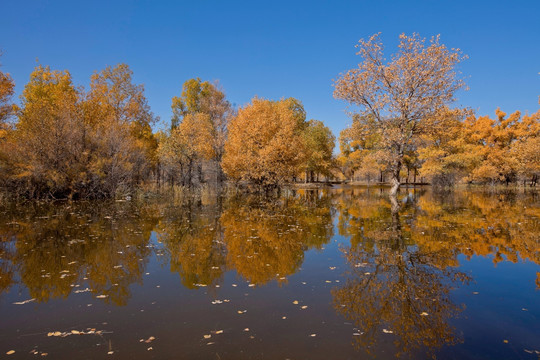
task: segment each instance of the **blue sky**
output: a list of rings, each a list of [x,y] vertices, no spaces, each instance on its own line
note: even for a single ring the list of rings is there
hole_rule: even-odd
[[[183,82],[190,78],[199,77],[204,80],[219,80],[230,101],[238,106],[244,105],[255,95],[266,98],[296,97],[302,101],[309,117],[322,120],[337,134],[350,122],[345,112],[346,104],[332,98],[332,82],[340,73],[356,66],[359,60],[354,47],[358,40],[380,31],[388,52],[395,49],[399,34],[416,32],[425,38],[441,33],[441,42],[450,47],[457,47],[470,57],[460,67],[470,91],[459,93],[456,105],[472,107],[481,115],[493,115],[497,106],[508,113],[518,110],[533,112],[537,110],[540,91],[540,1],[332,1],[180,1],[46,1],[2,0],[0,10],[3,14],[0,24],[0,47],[3,51],[2,71],[10,73],[16,82],[17,95],[21,92],[39,58],[40,63],[57,69],[70,71],[76,83],[87,86],[92,72],[124,61],[133,69],[136,83],[143,83],[152,111],[168,125],[171,114],[170,108],[171,98],[180,94]]]

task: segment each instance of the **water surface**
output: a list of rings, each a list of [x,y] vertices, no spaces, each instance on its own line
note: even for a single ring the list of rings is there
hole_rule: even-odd
[[[428,189],[406,189],[400,194],[401,212],[392,214],[390,202],[382,188],[345,188],[289,192],[273,201],[255,196],[204,196],[199,200],[184,201],[164,200],[7,204],[0,205],[0,355],[14,349],[13,359],[46,355],[55,359],[91,358],[228,359],[303,359],[412,358],[538,359],[540,348],[540,200],[535,192],[517,191],[494,192],[471,190],[438,193]]]

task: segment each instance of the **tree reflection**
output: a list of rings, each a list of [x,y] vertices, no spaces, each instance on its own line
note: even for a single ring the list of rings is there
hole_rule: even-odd
[[[4,245],[1,250],[9,253],[6,257],[11,264],[11,269],[16,268],[21,282],[28,288],[30,296],[40,302],[45,302],[53,298],[65,298],[74,291],[81,290],[83,285],[87,286],[94,294],[103,296],[104,301],[120,305],[126,304],[130,296],[129,286],[135,282],[140,282],[144,269],[146,259],[151,250],[148,246],[150,234],[156,223],[157,219],[150,206],[96,202],[56,206],[52,204],[37,204],[20,209],[9,224],[2,224],[1,233],[10,234],[16,239],[10,253]]]
[[[252,283],[257,284],[263,284],[276,278],[279,282],[286,281],[286,277],[296,272],[302,263],[305,251],[311,247],[319,248],[331,238],[332,234],[330,197],[311,191],[303,191],[280,199],[271,201],[257,197],[250,197],[234,198],[230,200],[226,210],[222,213],[221,220],[224,230],[224,240],[227,246],[227,263],[240,275]]]
[[[450,324],[449,320],[459,314],[461,307],[451,301],[449,294],[452,289],[470,281],[469,277],[455,268],[459,265],[458,254],[492,256],[495,263],[504,260],[516,261],[526,259],[538,263],[539,211],[534,202],[534,195],[520,194],[484,194],[476,192],[437,193],[412,191],[399,199],[400,212],[393,211],[394,206],[372,189],[343,190],[337,205],[340,212],[338,228],[341,234],[351,238],[350,248],[344,250],[346,260],[351,265],[350,276],[344,286],[333,290],[334,304],[336,311],[352,321],[362,334],[354,337],[355,345],[367,351],[373,348],[386,332],[392,331],[397,354],[409,354],[416,351],[423,351],[432,355],[441,346],[461,341]]]
[[[170,262],[170,270],[179,274],[183,285],[191,289],[196,288],[200,285],[215,285],[220,282],[226,269],[226,251],[219,219],[221,207],[221,200],[219,195],[207,204],[189,201],[178,206],[167,206],[157,228],[159,241],[163,243],[167,256],[165,260]]]

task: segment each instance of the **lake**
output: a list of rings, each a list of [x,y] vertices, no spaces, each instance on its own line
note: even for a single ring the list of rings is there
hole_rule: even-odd
[[[9,358],[100,359],[355,359],[359,358],[448,359],[539,359],[540,347],[540,194],[525,190],[464,189],[441,193],[428,188],[402,189],[399,198],[401,210],[393,213],[386,189],[371,187],[336,187],[331,189],[286,191],[280,197],[271,200],[252,195],[219,196],[205,193],[198,199],[148,199],[144,201],[109,201],[0,204],[0,358]]]

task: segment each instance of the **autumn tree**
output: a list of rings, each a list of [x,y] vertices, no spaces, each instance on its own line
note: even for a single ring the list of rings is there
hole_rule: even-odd
[[[247,181],[261,187],[273,187],[290,180],[296,175],[305,158],[305,148],[302,133],[305,121],[305,113],[298,100],[288,99],[277,101],[267,100],[255,97],[252,102],[239,110],[237,115],[229,124],[228,129],[229,133],[225,148],[225,153],[223,159],[223,167],[226,174],[232,179],[238,181]]]
[[[433,116],[453,100],[455,92],[464,86],[455,69],[456,65],[464,58],[457,49],[449,49],[444,45],[439,43],[439,35],[432,38],[427,46],[425,40],[416,34],[409,36],[404,34],[400,35],[399,51],[388,62],[383,56],[383,46],[378,33],[366,40],[361,40],[357,46],[362,60],[358,67],[343,74],[335,81],[334,97],[359,107],[362,115],[371,115],[374,120],[371,132],[380,134],[384,149],[391,157],[392,186],[390,194],[395,195],[400,187],[400,174],[407,146],[419,135],[432,129],[426,126],[426,120]]]
[[[198,142],[205,141],[212,147],[212,156],[205,160],[214,160],[217,181],[220,182],[224,179],[221,163],[223,156],[225,143],[227,136],[227,124],[231,117],[234,116],[234,111],[231,105],[226,99],[225,93],[219,88],[218,84],[213,84],[207,81],[202,82],[199,78],[187,80],[183,85],[181,96],[173,97],[171,106],[173,114],[171,121],[171,133],[183,123],[188,116],[196,116],[190,120],[199,119],[204,122],[199,125],[206,132],[198,131],[198,134],[203,137],[194,140]],[[197,167],[203,166],[198,162]],[[206,126],[208,121],[211,126]]]
[[[13,115],[15,108],[14,104],[12,104],[12,98],[14,91],[15,85],[9,73],[5,73],[0,70],[0,138],[1,140],[3,130],[6,125],[7,120]],[[1,51],[0,54],[1,57]]]
[[[15,107],[12,103],[12,97],[14,93],[15,85],[10,75],[1,71],[0,72],[0,182],[6,181],[8,173],[7,164],[10,158],[9,151],[10,146],[6,143],[8,134],[11,127],[9,126],[8,121],[14,113]]]
[[[540,109],[531,115],[525,115],[517,125],[515,133],[515,141],[512,143],[510,151],[512,157],[516,159],[517,163],[516,169],[518,176],[522,178],[524,182],[530,179],[530,186],[535,186],[540,178]]]
[[[306,182],[314,182],[314,175],[318,175],[320,174],[326,177],[330,176],[333,164],[333,151],[335,144],[335,137],[329,128],[325,126],[323,122],[313,119],[308,121],[303,133],[303,137],[306,153],[306,159],[304,165],[306,176]]]
[[[49,68],[39,65],[31,75],[30,82],[25,86],[21,99],[21,108],[13,138],[13,146],[12,165],[14,169],[13,174],[20,191],[27,191],[27,195],[38,196],[45,194],[52,196],[64,196],[79,190],[87,180],[87,175],[84,170],[87,160],[87,155],[84,136],[85,132],[80,109],[81,91],[74,86],[69,71],[54,71]]]
[[[478,155],[475,146],[469,143],[464,135],[465,131],[465,117],[473,115],[467,110],[455,109],[452,110],[448,109],[440,112],[437,121],[439,126],[433,126],[431,132],[421,135],[421,145],[418,150],[418,158],[422,163],[420,174],[430,180],[432,184],[440,186],[447,186],[452,185],[469,175],[470,172],[478,161]]]
[[[209,115],[203,113],[187,114],[181,123],[176,127],[171,130],[169,134],[165,136],[159,146],[158,151],[159,156],[165,168],[169,180],[174,184],[176,178],[179,178],[181,184],[191,188],[194,184],[195,177],[197,177],[199,183],[202,183],[202,170],[198,161],[212,159],[215,155],[214,148],[212,145],[212,123]]]
[[[353,178],[356,173],[366,178],[368,182],[373,178],[378,178],[382,183],[384,174],[390,165],[389,157],[383,146],[381,134],[373,131],[375,120],[373,116],[354,114],[352,117],[352,124],[348,127],[340,132],[340,161],[345,165],[344,169],[349,177]]]
[[[155,170],[157,162],[157,142],[152,132],[151,126],[156,120],[151,111],[144,93],[144,86],[133,84],[133,73],[127,64],[120,64],[114,67],[109,66],[102,71],[92,75],[90,89],[84,106],[85,121],[92,128],[94,143],[94,149],[92,169],[99,177],[101,187],[109,194],[113,194],[119,189],[124,188],[129,189],[140,181],[148,178],[150,171]]]

